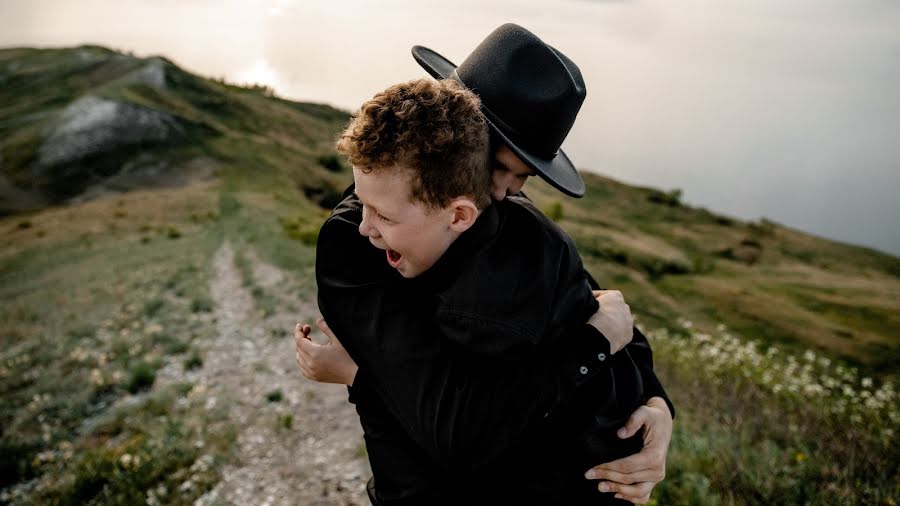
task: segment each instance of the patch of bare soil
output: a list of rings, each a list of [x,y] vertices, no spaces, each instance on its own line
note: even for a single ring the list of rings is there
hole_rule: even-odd
[[[292,275],[249,255],[254,266],[255,283],[279,299],[278,311],[266,317],[257,309],[251,292],[243,286],[230,243],[225,242],[214,258],[215,270],[211,291],[217,302],[216,315],[217,337],[207,350],[198,382],[205,384],[207,395],[206,408],[212,412],[225,405],[228,418],[237,429],[237,463],[225,467],[221,482],[198,500],[196,504],[275,505],[341,505],[368,504],[364,485],[371,474],[363,449],[362,433],[355,409],[347,401],[347,392],[344,386],[319,384],[305,379],[299,373],[294,358],[293,325],[298,322],[313,322],[317,314],[314,292],[302,301],[290,292]]]

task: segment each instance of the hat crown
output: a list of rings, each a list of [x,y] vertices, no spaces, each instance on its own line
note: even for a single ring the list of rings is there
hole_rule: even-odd
[[[571,129],[586,95],[586,89],[579,69],[573,62],[524,28],[508,22],[496,29],[458,66],[455,77],[479,96],[486,114],[505,134],[535,155],[545,158],[553,158]]]
[[[494,30],[458,67],[449,60],[432,50],[422,46],[413,46],[412,54],[416,61],[434,77],[440,79],[450,78],[456,80],[479,95],[484,113],[490,127],[503,143],[522,161],[550,184],[568,195],[582,197],[586,188],[575,167],[560,147],[571,128],[586,95],[586,90],[580,70],[570,59],[522,27],[509,22]]]

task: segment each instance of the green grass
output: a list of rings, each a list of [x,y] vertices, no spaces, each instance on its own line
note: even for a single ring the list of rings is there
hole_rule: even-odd
[[[349,114],[324,105],[295,103],[270,96],[265,91],[197,77],[166,62],[166,90],[127,83],[126,75],[148,62],[87,45],[77,50],[0,49],[0,70],[17,61],[22,67],[0,87],[3,176],[16,183],[30,177],[38,148],[59,111],[76,98],[89,93],[173,114],[186,132],[176,143],[146,147],[145,153],[178,167],[195,159],[209,160],[216,169],[217,184],[143,194],[136,192],[91,203],[0,218],[0,399],[0,489],[34,480],[35,489],[19,489],[13,503],[190,503],[216,482],[221,465],[232,457],[234,432],[221,413],[206,413],[189,384],[160,386],[156,371],[171,361],[188,370],[203,367],[203,340],[214,334],[215,294],[209,293],[213,256],[226,238],[231,242],[242,280],[265,315],[275,314],[281,301],[254,280],[249,251],[301,279],[296,296],[312,298],[317,229],[351,178],[346,162],[335,155],[332,143]],[[678,409],[667,477],[653,497],[657,504],[894,504],[899,496],[895,437],[897,420],[881,408],[864,411],[862,395],[896,379],[900,334],[900,259],[868,249],[820,239],[766,220],[746,222],[683,204],[679,191],[634,187],[586,173],[587,197],[561,200],[558,192],[534,177],[526,187],[527,194],[576,240],[588,268],[606,288],[621,289],[644,328],[668,330],[671,337],[653,340],[658,368]],[[827,411],[842,398],[833,392],[815,401],[775,389],[761,365],[723,362],[714,369],[699,366],[696,357],[713,349],[711,341],[697,342],[692,335],[720,336],[718,324],[765,346],[776,344],[784,355],[803,357],[806,350],[856,372],[851,382],[860,399],[843,413]],[[805,377],[800,366],[788,374],[786,362],[773,360],[771,378]],[[119,166],[134,155],[131,148],[104,157],[104,168]],[[293,417],[281,414],[274,422],[282,430],[292,430]],[[859,386],[865,374],[876,378],[874,387]],[[814,366],[826,378],[837,369]]]
[[[203,366],[203,360],[199,353],[195,350],[184,360],[184,370],[191,370],[199,368]]]
[[[289,431],[293,429],[293,421],[294,419],[292,414],[284,414],[278,416],[278,428],[284,430]]]
[[[113,411],[93,427],[90,436],[73,445],[62,445],[59,451],[51,453],[42,465],[45,473],[60,476],[37,491],[32,498],[39,503],[72,504],[94,503],[103,504],[133,504],[147,502],[148,495],[156,495],[166,503],[189,504],[218,482],[221,463],[228,456],[234,435],[226,431],[211,438],[205,418],[181,411],[175,405],[178,390],[166,390],[147,398],[137,406]],[[97,444],[108,440],[116,444]]]
[[[26,242],[19,238],[16,251],[5,249],[0,271],[0,293],[6,302],[0,308],[2,350],[0,354],[0,421],[2,427],[0,467],[3,487],[39,477],[39,486],[30,493],[28,501],[39,503],[67,503],[89,501],[117,504],[131,503],[138,497],[146,499],[146,488],[164,483],[197,456],[192,441],[200,422],[187,422],[203,411],[201,406],[185,411],[150,408],[154,402],[116,409],[126,428],[105,428],[84,432],[87,421],[105,418],[119,399],[135,394],[154,399],[171,395],[156,390],[156,372],[169,355],[183,353],[190,339],[216,331],[196,318],[190,308],[192,299],[209,300],[210,258],[222,239],[219,227],[198,226],[189,222],[179,242],[141,243],[139,227],[128,224],[93,232],[88,243],[78,228],[85,223],[70,218],[60,221],[69,227],[47,226],[50,233]],[[148,456],[146,462],[127,469],[117,460],[126,453]],[[228,455],[227,428],[221,428],[222,447],[215,451],[223,457]],[[90,219],[103,224],[103,216],[113,217],[116,207],[109,205],[109,211]],[[171,419],[168,428],[154,425],[161,414]],[[111,448],[105,443],[120,440]]]
[[[132,366],[130,370],[130,376],[125,387],[127,391],[133,394],[143,390],[147,390],[152,387],[156,377],[156,371],[159,365],[154,363],[141,361]]]
[[[667,467],[669,474],[656,493],[659,504],[888,504],[897,491],[900,448],[896,436],[900,423],[893,383],[861,377],[856,369],[809,351],[798,355],[782,348],[766,347],[758,342],[739,338],[724,329],[712,335],[694,331],[686,320],[682,334],[650,332],[658,369],[676,406],[677,416]]]

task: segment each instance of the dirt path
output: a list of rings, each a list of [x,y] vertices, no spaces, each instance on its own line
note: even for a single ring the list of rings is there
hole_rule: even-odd
[[[336,505],[369,504],[365,492],[365,482],[371,474],[364,452],[362,433],[355,410],[348,402],[346,387],[311,382],[299,375],[294,358],[293,327],[297,321],[312,322],[317,312],[313,294],[306,300],[298,300],[285,286],[292,286],[290,274],[261,261],[251,251],[247,257],[252,261],[255,284],[278,299],[277,311],[266,317],[257,308],[252,294],[242,283],[231,244],[226,241],[214,257],[215,276],[211,284],[211,291],[217,303],[216,312],[217,337],[206,353],[198,381],[207,385],[207,410],[226,405],[229,418],[238,431],[237,444],[238,464],[225,467],[221,483],[198,500],[196,504],[275,505]]]

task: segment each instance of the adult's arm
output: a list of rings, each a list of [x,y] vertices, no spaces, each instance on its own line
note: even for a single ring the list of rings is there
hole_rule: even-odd
[[[643,383],[646,398],[660,397],[666,404],[673,419],[675,415],[675,409],[664,388],[654,370],[652,349],[645,335],[636,327],[634,327],[632,340],[625,348],[629,353],[639,369]],[[592,289],[599,290],[600,286],[586,269],[584,273],[590,284]]]

